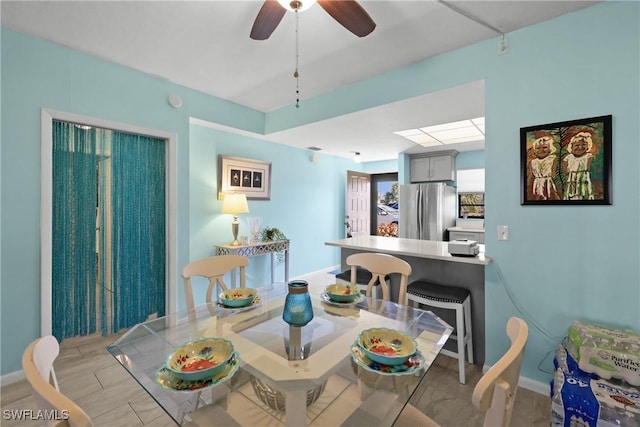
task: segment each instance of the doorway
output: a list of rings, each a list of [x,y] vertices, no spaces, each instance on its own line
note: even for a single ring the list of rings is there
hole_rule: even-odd
[[[369,234],[370,225],[371,187],[371,178],[369,174],[353,171],[347,171],[346,209],[345,219],[346,231],[346,237],[352,237]]]
[[[162,285],[159,291],[162,295],[152,297],[157,308],[150,312],[144,306],[145,295],[136,293],[147,285],[142,273],[137,290],[128,293],[119,291],[120,298],[111,298],[120,308],[106,307],[104,303],[111,292],[116,293],[113,283],[105,285],[106,281],[97,284],[102,274],[112,270],[104,266],[99,267],[98,257],[108,238],[99,238],[100,229],[119,229],[121,233],[119,238],[135,249],[124,256],[112,256],[111,263],[115,263],[113,270],[121,274],[122,266],[117,260],[137,257],[149,239],[134,239],[130,232],[106,222],[104,214],[99,216],[101,210],[117,210],[107,203],[100,205],[94,203],[93,208],[83,210],[87,227],[82,236],[90,236],[88,230],[93,226],[93,261],[91,269],[83,268],[83,272],[94,285],[94,290],[85,289],[69,293],[69,299],[88,301],[88,306],[77,313],[62,313],[68,318],[81,317],[87,326],[70,328],[90,332],[98,329],[95,321],[87,319],[96,314],[102,314],[103,309],[111,311],[109,322],[113,319],[121,319],[124,313],[136,312],[128,321],[137,323],[149,315],[176,311],[176,282],[174,278],[177,270],[176,242],[176,134],[146,129],[63,112],[42,109],[41,233],[41,334],[53,333],[54,314],[61,310],[54,304],[54,271],[59,262],[54,259],[54,240],[58,237],[55,232],[53,196],[59,198],[58,189],[53,181],[54,161],[53,139],[54,119],[107,129],[116,129],[120,132],[136,134],[150,138],[161,138],[164,170],[162,181],[162,223],[155,234],[165,241],[161,262],[152,268],[156,271],[161,270]],[[110,168],[106,165],[108,156],[114,153],[102,152],[90,175],[97,176]],[[144,205],[151,196],[138,190],[135,197],[130,197],[127,203],[131,205]],[[102,331],[109,333],[127,327],[125,322],[118,320]],[[98,191],[108,191],[108,187],[100,187],[96,185],[93,189],[94,201]],[[107,318],[103,314],[102,326],[106,326]],[[100,301],[99,292],[107,292]],[[120,283],[133,281],[119,279]],[[86,255],[87,260],[92,256]]]
[[[90,335],[99,331],[105,336],[143,321],[150,315],[161,316],[165,314],[165,217],[166,207],[165,190],[166,140],[78,123],[53,120],[53,172],[52,176],[54,195],[52,221],[53,226],[52,277],[53,334],[60,341],[66,338]]]
[[[371,174],[371,200],[376,201],[371,206],[370,214],[372,219],[371,224],[370,234],[374,235],[392,237],[398,237],[398,225],[399,221],[398,200],[398,175],[396,171],[395,173]]]

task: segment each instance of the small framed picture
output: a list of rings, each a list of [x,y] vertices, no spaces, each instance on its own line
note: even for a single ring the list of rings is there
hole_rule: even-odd
[[[246,195],[247,199],[255,199],[270,200],[270,194],[271,163],[263,161],[244,158],[220,155],[219,158],[219,191],[223,193],[232,192],[242,193]]]
[[[612,115],[603,116],[520,128],[521,170],[521,205],[611,205],[611,185]]]

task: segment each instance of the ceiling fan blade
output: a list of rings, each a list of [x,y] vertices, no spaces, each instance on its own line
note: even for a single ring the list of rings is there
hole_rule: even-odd
[[[344,27],[359,37],[363,37],[371,33],[375,29],[376,24],[364,9],[354,0],[318,0],[318,4],[330,15]]]
[[[250,33],[250,38],[256,40],[265,40],[269,38],[282,19],[286,12],[286,9],[279,4],[276,0],[266,0],[257,15]]]

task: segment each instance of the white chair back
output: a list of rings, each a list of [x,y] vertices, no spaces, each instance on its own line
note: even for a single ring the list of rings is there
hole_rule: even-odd
[[[528,335],[528,326],[521,318],[511,317],[507,324],[507,334],[511,341],[511,346],[503,356],[484,374],[475,386],[472,396],[472,403],[485,414],[484,427],[510,427],[524,351]],[[399,427],[412,427],[416,426],[429,427],[438,427],[439,424],[409,403],[403,410],[394,426]]]
[[[93,425],[88,415],[76,404],[60,392],[53,367],[53,363],[59,353],[59,346],[55,337],[49,335],[38,339],[29,345],[23,354],[22,363],[23,372],[31,388],[34,399],[39,409],[45,414],[44,424],[48,427],[61,427],[65,426],[78,427],[89,427]]]
[[[521,318],[511,317],[507,324],[507,334],[511,341],[511,345],[507,352],[486,372],[476,385],[472,395],[472,403],[485,414],[484,427],[508,427],[510,424],[514,406],[524,351],[528,336],[528,326]]]
[[[182,276],[184,280],[187,309],[192,310],[195,306],[191,278],[195,276],[201,276],[209,279],[209,283],[206,295],[206,303],[212,303],[212,293],[217,284],[224,291],[228,290],[228,285],[224,282],[223,277],[226,273],[231,272],[236,268],[240,268],[240,288],[246,287],[246,274],[245,269],[249,264],[249,258],[238,255],[218,255],[194,261],[184,266],[182,270]]]
[[[403,305],[406,298],[406,293],[408,278],[412,271],[411,266],[405,261],[392,255],[377,253],[364,252],[350,255],[346,258],[346,264],[351,267],[351,285],[356,286],[356,281],[357,267],[361,267],[371,272],[372,277],[367,286],[366,295],[371,298],[373,286],[379,281],[382,291],[382,299],[386,301],[390,300],[390,291],[384,276],[396,273],[400,274],[401,280],[398,301]]]

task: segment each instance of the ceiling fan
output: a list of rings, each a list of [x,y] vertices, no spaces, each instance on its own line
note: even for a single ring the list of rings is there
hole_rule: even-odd
[[[360,37],[364,37],[373,31],[377,27],[375,23],[364,9],[354,0],[317,0],[317,3],[330,15],[339,23],[352,33]],[[284,16],[287,10],[291,10],[297,12],[304,10],[311,6],[316,0],[304,0],[304,2],[299,0],[266,0],[257,15],[250,34],[250,38],[256,40],[265,40],[269,38]]]

